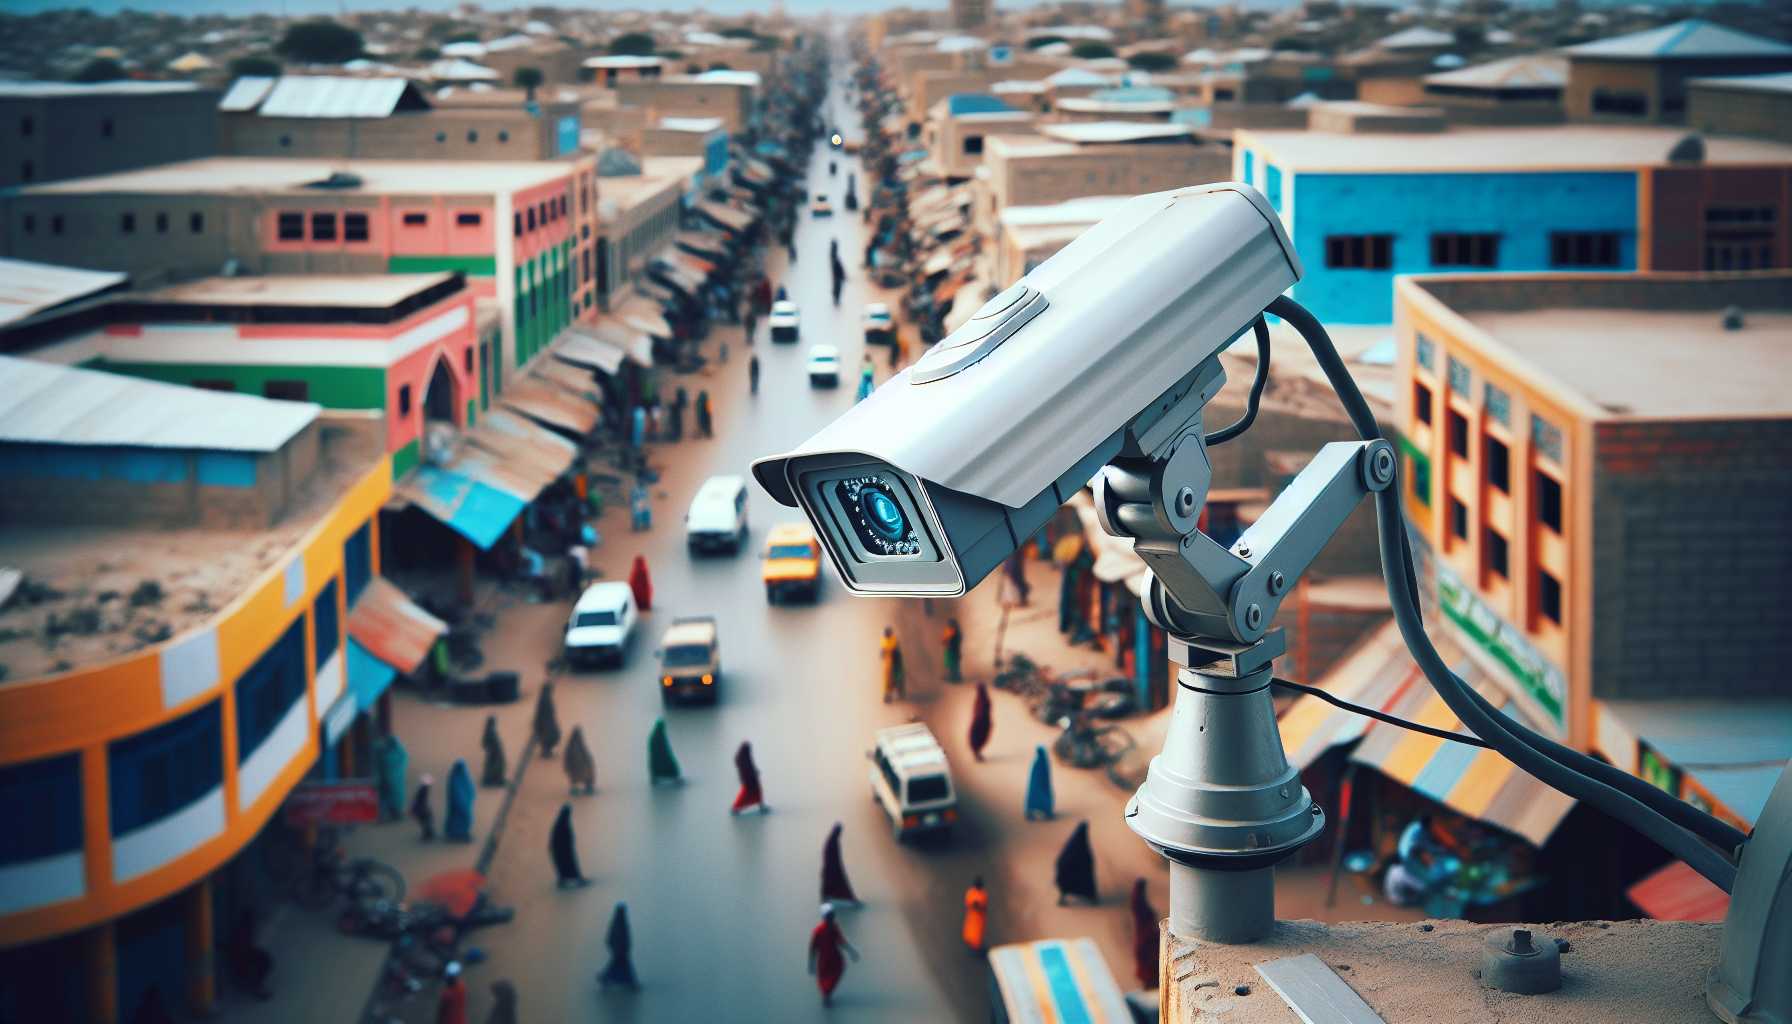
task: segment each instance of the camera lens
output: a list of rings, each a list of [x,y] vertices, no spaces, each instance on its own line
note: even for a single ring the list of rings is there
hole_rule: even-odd
[[[907,519],[898,505],[885,491],[867,488],[860,492],[860,504],[868,524],[876,533],[890,541],[900,540],[907,529]]]

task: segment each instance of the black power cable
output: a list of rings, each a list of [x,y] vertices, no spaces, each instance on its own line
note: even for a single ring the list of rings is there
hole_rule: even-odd
[[[1240,419],[1228,426],[1207,434],[1204,439],[1206,445],[1211,446],[1223,443],[1237,437],[1250,427],[1258,414],[1261,398],[1268,383],[1271,353],[1271,339],[1265,318],[1260,313],[1252,325],[1257,345],[1258,362],[1244,412]]]
[[[1388,713],[1344,700],[1319,687],[1274,677],[1271,681],[1271,685],[1293,690],[1313,696],[1341,709],[1382,722],[1442,739],[1488,749],[1494,749],[1491,744],[1474,735],[1453,732],[1428,726],[1398,717]]]
[[[1381,552],[1393,615],[1411,654],[1436,691],[1462,723],[1518,767],[1561,792],[1583,800],[1643,834],[1728,893],[1737,875],[1732,852],[1747,839],[1741,832],[1618,769],[1538,735],[1494,709],[1449,669],[1424,631],[1418,611],[1415,564],[1408,544],[1397,484],[1375,495]],[[1304,337],[1364,441],[1380,438],[1379,427],[1320,321],[1288,296],[1279,296],[1265,310],[1290,322]],[[1725,851],[1721,854],[1699,840],[1706,839]],[[1405,586],[1396,576],[1403,571]]]

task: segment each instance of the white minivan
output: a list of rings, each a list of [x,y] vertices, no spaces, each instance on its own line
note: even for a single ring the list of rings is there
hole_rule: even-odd
[[[619,581],[604,581],[592,584],[581,594],[569,618],[563,639],[566,661],[575,666],[598,664],[622,665],[637,621],[637,614],[631,590],[627,583]]]
[[[735,475],[709,477],[700,487],[685,518],[688,549],[693,553],[717,550],[725,550],[732,554],[740,551],[748,535],[747,510],[747,489],[744,477]]]
[[[957,817],[955,788],[943,749],[925,723],[911,723],[882,729],[875,734],[876,742],[868,756],[872,762],[870,781],[872,797],[890,818],[893,836],[900,842],[913,834],[950,829]]]

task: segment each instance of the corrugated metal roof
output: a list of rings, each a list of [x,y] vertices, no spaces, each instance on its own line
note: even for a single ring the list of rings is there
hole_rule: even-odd
[[[1792,71],[1754,75],[1700,77],[1688,80],[1688,84],[1706,87],[1717,87],[1729,90],[1750,91],[1773,93],[1792,93]]]
[[[321,407],[312,403],[291,402],[191,388],[0,355],[0,442],[267,452],[276,451],[317,418]]]
[[[0,258],[0,325],[10,324],[51,308],[113,288],[128,280],[128,275],[120,272],[86,270],[28,261]]]
[[[1568,59],[1556,53],[1539,53],[1516,56],[1451,71],[1426,75],[1424,81],[1428,84],[1491,89],[1524,88],[1562,88],[1566,83]]]
[[[612,376],[616,374],[626,357],[624,350],[611,342],[569,331],[551,348],[554,357],[572,365],[592,368]]]
[[[1698,19],[1689,19],[1655,29],[1598,40],[1566,48],[1566,52],[1576,57],[1681,59],[1772,56],[1792,56],[1792,46],[1763,36],[1743,32]]]
[[[757,72],[729,69],[713,69],[695,76],[697,80],[705,83],[734,85],[758,88],[761,84],[761,78]]]
[[[1395,33],[1378,40],[1375,45],[1383,49],[1395,50],[1402,49],[1421,49],[1442,47],[1452,45],[1455,40],[1453,35],[1439,30],[1421,26],[1414,26]]]
[[[435,641],[447,631],[447,624],[412,602],[404,592],[383,577],[373,576],[360,594],[349,615],[349,635],[373,656],[402,672],[411,673],[421,664]]]
[[[150,95],[197,91],[200,85],[189,82],[120,80],[100,83],[72,83],[45,81],[0,82],[0,98],[35,98],[110,95]]]
[[[260,116],[306,118],[383,118],[391,115],[399,106],[407,90],[415,91],[415,85],[404,78],[370,78],[287,75],[277,80],[259,107]],[[419,93],[411,98],[425,108],[429,105]]]
[[[502,77],[496,70],[462,59],[441,59],[428,65],[424,73],[428,78],[438,81],[498,81]]]
[[[275,77],[261,76],[244,76],[236,79],[219,102],[218,109],[223,112],[245,112],[253,110],[264,100],[277,81]]]
[[[588,433],[595,427],[599,417],[598,407],[592,401],[573,395],[543,380],[533,381],[526,378],[508,384],[498,398],[502,404],[537,421],[581,435]]]
[[[519,494],[529,501],[568,469],[578,454],[577,445],[521,417],[500,409],[491,409],[481,416],[478,425],[464,435],[460,461],[472,460],[476,454],[469,449],[479,449],[502,460],[505,469],[527,481],[529,491]]]
[[[674,331],[664,316],[663,307],[643,296],[633,295],[618,306],[613,312],[614,317],[627,325],[643,332],[668,340],[674,337]],[[648,351],[648,362],[651,362],[651,342]]]
[[[466,538],[481,550],[488,550],[505,532],[528,503],[525,499],[461,473],[425,464],[396,488],[397,494]],[[351,632],[354,616],[351,612]]]
[[[1056,72],[1044,80],[1052,86],[1100,86],[1114,84],[1114,78],[1082,68],[1072,67]]]
[[[755,214],[743,209],[709,200],[704,200],[694,205],[697,211],[732,231],[742,231],[750,227],[758,219]]]
[[[1111,121],[1071,122],[1044,125],[1040,127],[1041,133],[1051,138],[1082,144],[1120,143],[1192,136],[1197,133],[1192,125],[1181,124]]]
[[[650,367],[652,362],[652,344],[648,333],[612,313],[580,328],[589,336],[619,348],[625,356],[643,367]]]
[[[593,401],[598,401],[599,390],[596,382],[588,371],[564,362],[553,360],[543,360],[529,370],[530,376],[538,377],[553,384],[576,394],[589,396]]]

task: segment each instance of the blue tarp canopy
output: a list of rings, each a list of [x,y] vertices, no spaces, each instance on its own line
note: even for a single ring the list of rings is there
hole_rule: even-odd
[[[952,116],[968,114],[1013,112],[1014,108],[996,96],[983,93],[958,93],[947,97],[947,113]]]
[[[402,494],[426,512],[473,543],[481,550],[489,550],[528,504],[523,498],[456,472],[432,466],[422,466],[401,486]]]
[[[396,669],[375,656],[351,637],[347,639],[346,656],[346,666],[348,690],[352,693],[359,708],[364,711],[370,709],[390,685],[396,676]]]

